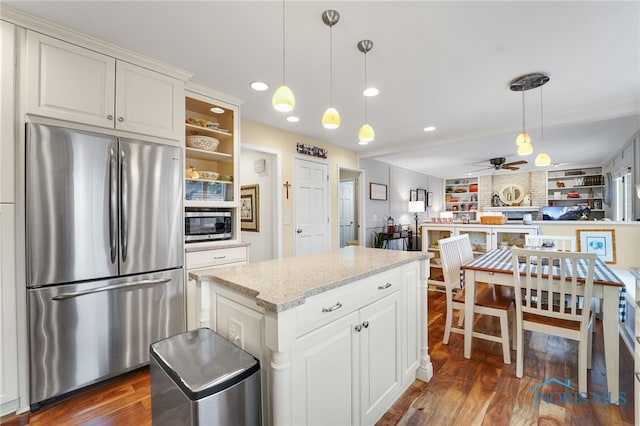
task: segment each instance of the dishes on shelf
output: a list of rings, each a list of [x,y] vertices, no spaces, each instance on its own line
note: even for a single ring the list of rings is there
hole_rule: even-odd
[[[212,137],[199,135],[192,135],[186,137],[186,146],[189,147],[203,150],[213,152],[217,149],[220,141],[217,139]]]
[[[212,180],[218,180],[220,176],[220,174],[216,172],[210,171],[198,171],[201,179]]]

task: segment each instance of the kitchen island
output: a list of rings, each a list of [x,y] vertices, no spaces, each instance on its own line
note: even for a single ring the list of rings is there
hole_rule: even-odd
[[[415,379],[429,381],[433,372],[427,349],[427,278],[429,274],[428,258],[432,255],[424,252],[406,252],[349,246],[344,248],[315,254],[199,271],[189,275],[198,281],[201,293],[200,326],[209,327],[224,337],[242,347],[260,360],[262,371],[264,425],[314,424],[374,424]]]

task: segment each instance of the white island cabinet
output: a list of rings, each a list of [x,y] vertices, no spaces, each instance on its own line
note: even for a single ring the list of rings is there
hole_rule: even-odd
[[[422,252],[405,252],[350,246],[344,248],[311,255],[286,258],[218,269],[203,270],[191,274],[203,286],[208,286],[212,297],[210,328],[254,355],[261,361],[264,425],[313,424],[331,424],[370,425],[375,423],[416,378],[427,382],[432,377],[432,368],[427,349],[427,279],[429,272],[427,259],[432,255]]]

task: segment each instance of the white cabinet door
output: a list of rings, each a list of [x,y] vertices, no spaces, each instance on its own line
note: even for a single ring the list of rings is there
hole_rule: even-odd
[[[18,405],[17,360],[16,306],[15,259],[15,237],[14,206],[9,204],[0,204],[0,312],[1,316],[0,337],[0,394],[1,410],[0,415],[4,415],[16,410]]]
[[[114,128],[115,59],[32,31],[27,31],[27,113],[104,127]]]
[[[184,130],[184,84],[178,80],[123,61],[117,61],[116,68],[116,128],[143,134],[179,139]]]
[[[292,395],[293,425],[359,425],[357,397],[359,354],[359,333],[354,328],[359,322],[359,312],[354,312],[314,331],[296,340],[294,344],[292,359]]]
[[[492,235],[491,242],[492,244],[491,249],[500,248],[501,244],[506,244],[509,248],[513,246],[524,247],[525,243],[525,234],[535,235],[536,231],[535,228],[529,227],[523,227],[503,225],[496,227],[492,227],[491,230]]]
[[[27,113],[108,128],[114,128],[142,134],[180,140],[184,127],[184,83],[179,80],[51,37],[27,31]]]
[[[400,360],[401,354],[400,317],[400,293],[399,291],[361,309],[360,318],[362,328],[359,333],[361,345],[360,367],[361,377],[360,382],[361,424],[374,424],[392,404],[396,397],[401,385],[401,365]]]
[[[0,203],[13,203],[15,199],[14,181],[15,147],[16,142],[15,127],[15,110],[14,106],[15,98],[15,26],[5,21],[0,21],[0,37],[2,56],[0,64],[0,115]]]

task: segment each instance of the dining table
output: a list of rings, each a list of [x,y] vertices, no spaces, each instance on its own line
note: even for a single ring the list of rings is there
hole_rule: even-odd
[[[602,323],[603,327],[607,389],[611,396],[611,402],[618,404],[619,380],[619,348],[618,325],[625,292],[623,281],[600,258],[596,258],[592,296],[602,299]],[[513,272],[512,253],[510,249],[493,249],[473,259],[462,266],[461,283],[465,288],[464,347],[464,358],[471,359],[476,282],[480,282],[515,287],[515,281]],[[578,268],[579,280],[584,272],[584,268]],[[554,268],[554,277],[559,275],[558,268]]]

